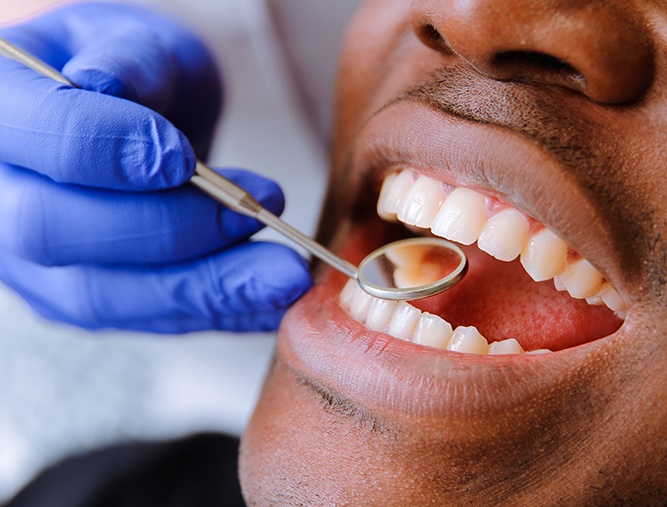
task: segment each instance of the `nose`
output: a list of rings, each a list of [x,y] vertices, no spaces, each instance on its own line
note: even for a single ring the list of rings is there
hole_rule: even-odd
[[[412,28],[423,43],[444,54],[454,54],[466,61],[482,74],[497,80],[526,81],[562,86],[583,94],[595,101],[605,103],[622,103],[635,100],[647,91],[653,81],[654,71],[654,58],[646,21],[622,0],[438,0],[413,0]]]

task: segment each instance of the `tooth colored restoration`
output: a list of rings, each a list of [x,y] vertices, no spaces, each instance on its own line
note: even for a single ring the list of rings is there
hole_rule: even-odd
[[[569,253],[567,245],[555,234],[517,209],[507,206],[498,206],[498,201],[466,188],[456,188],[408,169],[392,173],[384,181],[377,204],[377,210],[381,219],[400,222],[430,230],[435,235],[453,241],[469,245],[475,242],[480,249],[500,260],[508,262],[520,257],[521,264],[532,279],[539,282],[553,279],[557,289],[568,292],[572,298],[584,299],[591,305],[604,304],[624,320],[626,312],[625,305],[616,291],[588,261],[575,254]]]
[[[486,338],[482,336],[476,328],[471,326],[460,326],[455,329],[446,321],[440,317],[420,310],[403,301],[399,302],[384,300],[370,296],[363,291],[355,280],[349,279],[340,294],[339,305],[356,320],[364,324],[373,331],[385,332],[396,338],[429,347],[461,353],[490,355],[524,354],[524,351],[515,339],[511,338],[489,344]],[[528,353],[549,353],[548,349],[541,349]]]

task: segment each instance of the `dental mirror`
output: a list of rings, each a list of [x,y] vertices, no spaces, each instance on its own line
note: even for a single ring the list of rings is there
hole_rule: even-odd
[[[292,240],[320,259],[349,277],[356,279],[363,290],[372,296],[394,300],[412,300],[424,298],[446,291],[464,278],[468,268],[467,257],[458,246],[444,239],[432,237],[406,239],[387,244],[366,256],[358,267],[344,260],[265,209],[248,193],[201,162],[197,162],[196,173],[190,181],[206,193],[233,210],[256,219]]]
[[[406,300],[424,298],[444,291],[458,283],[467,273],[468,265],[466,256],[458,246],[448,241],[437,238],[413,238],[391,243],[376,250],[364,258],[357,269],[357,281],[364,291],[379,298],[395,300]]]
[[[394,300],[414,300],[438,294],[456,285],[466,274],[468,267],[467,259],[463,251],[453,243],[440,238],[412,238],[388,244],[376,250],[363,259],[358,268],[339,257],[262,207],[250,194],[203,163],[197,160],[195,173],[189,182],[233,210],[256,219],[287,237],[320,259],[349,277],[356,279],[363,290],[372,296]],[[45,76],[67,85],[77,87],[56,70],[35,57],[0,38],[0,55],[16,60]]]

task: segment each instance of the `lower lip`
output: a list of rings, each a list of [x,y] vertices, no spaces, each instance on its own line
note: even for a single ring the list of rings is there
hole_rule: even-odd
[[[395,414],[396,410],[417,414],[468,414],[472,411],[507,410],[507,403],[516,403],[524,395],[527,401],[546,385],[554,385],[586,364],[606,340],[599,340],[585,345],[546,355],[485,356],[454,353],[425,347],[393,338],[387,334],[370,331],[362,324],[352,319],[338,304],[338,295],[347,278],[328,270],[320,282],[289,311],[280,329],[277,356],[301,376],[375,414]],[[345,256],[353,260],[376,247],[379,237],[362,233],[364,248],[356,244],[351,255],[349,245]],[[491,395],[470,397],[470,393],[486,393]],[[511,392],[512,396],[502,396],[503,391]]]

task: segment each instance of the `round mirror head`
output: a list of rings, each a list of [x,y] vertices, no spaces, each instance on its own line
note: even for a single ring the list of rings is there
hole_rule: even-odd
[[[388,244],[369,254],[360,264],[358,270],[358,281],[363,290],[376,297],[393,300],[412,300],[428,297],[444,291],[452,287],[462,280],[468,269],[467,259],[464,253],[457,245],[440,238],[412,238]]]

